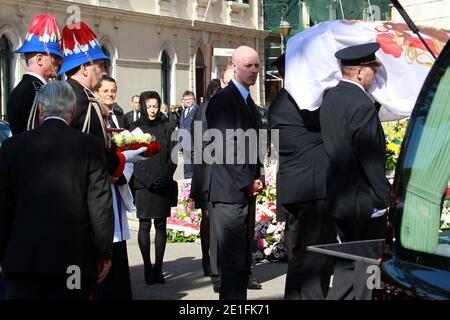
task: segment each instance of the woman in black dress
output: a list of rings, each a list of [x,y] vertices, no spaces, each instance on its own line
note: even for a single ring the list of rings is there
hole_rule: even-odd
[[[135,203],[139,220],[138,243],[144,262],[145,282],[149,284],[165,282],[162,272],[162,266],[166,243],[166,221],[170,214],[170,207],[176,205],[176,194],[174,199],[173,191],[174,183],[176,188],[176,184],[173,179],[176,166],[171,160],[171,153],[174,143],[170,141],[173,129],[169,122],[161,117],[160,110],[161,100],[159,94],[154,91],[146,91],[140,94],[141,115],[139,119],[133,123],[130,129],[132,130],[138,127],[145,133],[149,133],[156,137],[156,141],[160,144],[160,152],[146,160],[136,163],[134,167],[134,179],[133,186],[136,190]],[[150,232],[152,220],[156,230],[155,239],[155,262],[152,267],[150,255]]]

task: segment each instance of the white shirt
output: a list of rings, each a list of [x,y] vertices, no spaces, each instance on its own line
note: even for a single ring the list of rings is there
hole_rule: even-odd
[[[190,108],[185,108],[184,114],[184,118],[186,118],[189,112],[192,107],[188,107]]]
[[[110,113],[111,119],[114,123],[116,127],[116,128],[120,128],[120,125],[119,127],[117,116],[112,112]]]
[[[68,125],[69,125],[66,120],[61,117],[57,116],[49,116],[45,118],[44,121],[51,119],[56,119],[60,120],[64,122]]]
[[[341,79],[341,81],[347,82],[357,85],[359,87],[367,94],[367,93],[363,86],[360,84],[351,80],[347,79]]]
[[[140,112],[136,110],[134,110],[133,113],[133,121],[135,121],[139,118],[140,114]]]

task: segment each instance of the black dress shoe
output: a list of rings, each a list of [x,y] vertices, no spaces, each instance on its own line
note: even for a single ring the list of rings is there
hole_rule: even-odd
[[[220,284],[218,283],[214,283],[213,286],[213,290],[215,293],[219,293],[220,291]]]
[[[249,278],[248,284],[247,288],[253,290],[257,290],[262,289],[262,285],[254,280],[253,278]]]
[[[153,278],[155,283],[164,284],[165,282],[164,275],[163,277],[162,271],[154,271],[153,274]]]
[[[147,268],[144,270],[145,282],[147,285],[151,285],[155,283],[155,281],[153,277],[153,272],[151,268]]]

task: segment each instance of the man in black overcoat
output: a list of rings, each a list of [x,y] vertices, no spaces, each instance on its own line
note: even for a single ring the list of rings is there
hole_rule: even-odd
[[[45,86],[38,94],[40,114],[44,122],[39,128],[16,135],[4,142],[0,151],[0,262],[5,273],[6,299],[88,299],[90,290],[93,284],[104,279],[108,272],[111,264],[114,217],[111,206],[111,195],[103,143],[99,138],[84,134],[71,128],[69,124],[74,114],[75,96],[70,86],[66,82],[55,81]]]
[[[375,105],[367,92],[373,83],[379,64],[374,53],[380,48],[379,43],[369,43],[341,49],[334,54],[341,62],[342,79],[337,86],[325,92],[320,112],[320,124],[326,151],[330,161],[327,183],[328,210],[335,221],[339,237],[342,242],[385,238],[386,216],[383,210],[388,207],[390,186],[385,176],[385,138]],[[367,264],[349,260],[337,260],[333,283],[327,299],[370,299],[372,294],[367,285]]]
[[[287,222],[292,244],[292,254],[289,258],[285,289],[285,299],[305,299],[322,300],[326,297],[333,266],[332,257],[307,251],[307,246],[317,245],[335,242],[336,236],[333,225],[326,212],[326,173],[328,166],[328,161],[320,132],[319,115],[318,111],[312,112],[300,110],[296,103],[286,90],[282,88],[269,107],[269,126],[272,132],[272,137],[278,137],[278,141],[273,141],[278,148],[279,158],[277,181],[277,205],[287,213]],[[277,67],[284,74],[284,56],[282,56],[281,66]],[[278,129],[278,136],[274,133]]]
[[[215,129],[216,133],[220,132],[220,137],[216,137],[220,150],[216,150],[214,163],[204,157],[206,165],[204,187],[208,194],[207,198],[213,205],[216,227],[218,242],[218,256],[221,278],[220,299],[246,299],[251,260],[250,218],[254,197],[262,191],[264,184],[260,172],[261,167],[258,161],[258,141],[249,142],[246,138],[244,143],[239,142],[239,137],[235,140],[233,135],[226,134],[227,129],[235,130],[240,129],[249,133],[253,133],[256,139],[261,123],[260,118],[250,94],[249,89],[257,80],[259,69],[259,57],[255,50],[246,46],[240,46],[234,52],[232,58],[234,77],[227,87],[212,97],[206,111],[206,116],[209,130]],[[218,155],[223,151],[223,156]]]

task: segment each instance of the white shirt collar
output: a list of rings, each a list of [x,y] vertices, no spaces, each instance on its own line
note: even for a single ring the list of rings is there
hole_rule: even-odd
[[[55,119],[60,120],[64,122],[68,125],[69,125],[65,119],[61,117],[57,116],[49,116],[45,118],[44,121],[50,120],[51,119]]]
[[[28,71],[23,74],[27,74],[35,77],[39,79],[44,85],[47,84],[47,80],[46,80],[40,75],[30,71]]]
[[[367,94],[366,90],[364,89],[362,85],[358,83],[348,79],[341,79],[341,81],[347,82],[357,85],[359,87]]]

